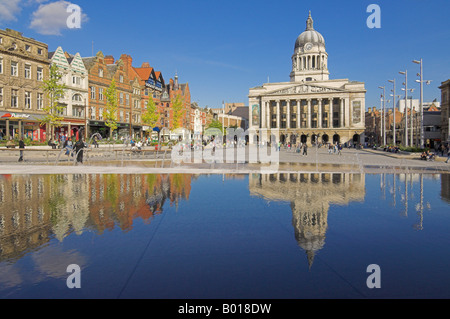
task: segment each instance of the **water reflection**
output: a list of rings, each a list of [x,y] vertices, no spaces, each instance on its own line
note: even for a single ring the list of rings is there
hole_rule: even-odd
[[[197,179],[198,175],[178,174],[143,175],[120,174],[102,175],[68,174],[66,175],[4,175],[0,177],[0,261],[21,259],[27,252],[38,250],[55,237],[59,242],[72,233],[79,235],[87,231],[93,231],[99,235],[118,227],[125,232],[132,230],[134,220],[138,218],[149,224],[155,216],[163,213],[164,205],[178,206],[181,200],[189,200],[193,180]],[[297,243],[306,252],[309,268],[313,265],[315,255],[324,247],[328,228],[328,215],[333,205],[346,206],[356,202],[364,203],[366,195],[366,175],[359,173],[280,173],[276,174],[252,174],[248,176],[250,194],[263,198],[268,201],[282,201],[291,203],[292,223]],[[380,174],[380,199],[391,203],[401,216],[407,217],[409,212],[415,212],[418,220],[411,226],[417,230],[424,230],[424,211],[431,209],[431,205],[424,197],[424,178],[441,179],[441,197],[450,203],[450,175],[398,174]],[[232,178],[244,179],[245,175],[227,175],[227,179]]]
[[[111,230],[117,227],[124,231],[130,231],[133,227],[133,219],[140,218],[149,224],[154,216],[162,213],[164,204],[168,202],[172,205],[178,205],[179,201],[189,199],[192,176],[183,174],[163,175],[99,175],[69,174],[67,175],[33,175],[27,176],[13,175],[3,175],[0,179],[0,260],[20,259],[26,252],[34,250],[44,245],[53,237],[61,241],[72,232],[79,235],[88,230],[92,230],[101,235],[107,230]]]
[[[254,174],[249,177],[249,185],[250,193],[255,196],[260,196],[268,200],[283,201],[291,202],[291,207],[293,216],[292,223],[298,245],[306,252],[309,267],[311,268],[316,253],[323,248],[328,227],[328,214],[331,204],[345,205],[355,201],[363,202],[365,195],[365,174],[338,173],[282,173],[266,175]]]

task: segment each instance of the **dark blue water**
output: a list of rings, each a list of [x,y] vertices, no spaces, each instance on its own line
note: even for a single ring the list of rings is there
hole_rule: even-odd
[[[0,298],[154,298],[163,299],[266,298],[281,299],[304,298],[449,298],[450,234],[450,175],[388,174],[384,175],[344,174],[296,174],[266,175],[126,175],[0,176]],[[71,274],[66,267],[72,264],[79,265],[81,288],[68,288],[66,280]],[[367,266],[378,264],[380,288],[369,288]]]

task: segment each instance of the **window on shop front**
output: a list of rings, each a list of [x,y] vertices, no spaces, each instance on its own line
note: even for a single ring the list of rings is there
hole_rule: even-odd
[[[18,90],[12,89],[11,92],[11,107],[16,108],[18,107]]]
[[[30,109],[32,108],[31,101],[31,92],[25,92],[25,107],[26,109]]]
[[[38,93],[37,98],[37,108],[38,110],[42,110],[43,108],[43,93]]]
[[[11,76],[18,76],[18,62],[13,62],[12,60],[11,65]]]
[[[27,79],[31,79],[31,65],[25,65],[24,74],[25,78]]]
[[[43,68],[39,67],[37,69],[37,79],[38,81],[42,81],[43,79]]]

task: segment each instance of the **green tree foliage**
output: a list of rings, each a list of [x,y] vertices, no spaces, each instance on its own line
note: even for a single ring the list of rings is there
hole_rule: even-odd
[[[47,104],[44,105],[43,109],[46,114],[42,120],[40,125],[47,125],[47,127],[51,127],[48,138],[50,140],[53,136],[53,127],[60,127],[62,122],[64,118],[62,115],[64,110],[66,106],[59,103],[59,100],[64,97],[66,87],[64,83],[61,83],[62,74],[60,73],[58,68],[56,64],[51,64],[50,70],[49,79],[43,81],[42,89],[43,89],[47,96]]]
[[[214,128],[218,129],[223,133],[224,133],[224,129],[221,122],[217,120],[213,120],[210,124],[207,129]]]
[[[183,102],[182,102],[180,94],[177,94],[171,101],[173,113],[173,119],[171,125],[171,129],[176,129],[181,127],[181,120],[184,114]]]
[[[145,112],[142,116],[142,122],[146,125],[148,125],[151,129],[158,123],[160,116],[155,103],[152,97],[150,95],[147,106],[147,110]]]
[[[105,120],[105,124],[110,130],[110,138],[112,138],[112,132],[118,128],[118,121],[117,116],[118,102],[117,91],[116,86],[114,78],[105,93],[106,101],[106,108],[103,115]]]

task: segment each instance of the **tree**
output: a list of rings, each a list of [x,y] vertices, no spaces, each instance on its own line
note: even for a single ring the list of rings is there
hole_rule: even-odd
[[[43,81],[42,88],[46,94],[48,98],[48,104],[44,105],[43,109],[46,114],[42,120],[41,125],[45,124],[50,132],[50,136],[47,136],[49,140],[53,137],[54,131],[54,127],[58,127],[62,126],[61,122],[65,119],[62,115],[64,110],[66,106],[59,103],[59,99],[64,97],[66,88],[65,84],[60,82],[62,75],[59,71],[57,64],[51,64],[50,70],[49,79]]]
[[[173,119],[171,125],[172,129],[176,129],[181,127],[181,121],[182,117],[184,114],[183,102],[182,102],[180,94],[177,94],[171,101],[173,112]]]
[[[112,137],[112,132],[118,128],[117,122],[118,122],[117,116],[118,102],[117,92],[114,78],[105,93],[106,101],[106,108],[103,115],[105,120],[105,124],[110,130],[110,140]]]
[[[217,120],[213,120],[209,125],[207,129],[214,128],[219,129],[223,134],[224,132],[224,128],[221,122]]]
[[[155,125],[159,120],[160,116],[155,103],[152,97],[150,95],[147,106],[147,110],[145,112],[142,116],[142,122],[150,127],[150,131],[152,132],[152,130]]]

